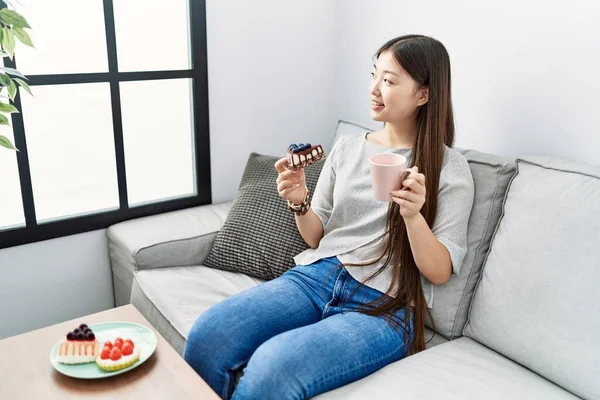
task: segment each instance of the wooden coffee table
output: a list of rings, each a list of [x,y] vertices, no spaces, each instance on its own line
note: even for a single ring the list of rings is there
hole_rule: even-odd
[[[5,339],[0,341],[0,399],[6,400],[21,399],[70,399],[74,398],[115,399],[165,399],[169,400],[192,399],[201,399],[216,400],[220,398],[196,373],[137,310],[133,305],[121,307],[98,313]],[[158,345],[154,354],[140,366],[123,374],[102,379],[82,380],[68,377],[61,374],[52,367],[49,358],[50,352],[56,342],[75,326],[82,323],[93,324],[107,321],[129,321],[142,324],[153,330],[158,340]]]

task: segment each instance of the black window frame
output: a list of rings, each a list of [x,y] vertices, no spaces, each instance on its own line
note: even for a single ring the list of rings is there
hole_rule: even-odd
[[[46,85],[104,82],[110,84],[111,99],[119,197],[119,209],[94,213],[48,222],[38,223],[36,219],[32,185],[23,116],[28,111],[22,109],[19,93],[13,104],[22,112],[11,114],[15,145],[20,151],[16,152],[26,226],[0,230],[0,249],[102,229],[123,221],[212,203],[211,184],[207,57],[206,28],[206,9],[205,0],[189,0],[191,53],[191,69],[185,70],[134,72],[118,72],[118,65],[113,0],[103,0],[109,72],[99,73],[83,73],[52,75],[28,75],[29,83],[35,91],[35,86]],[[193,196],[162,201],[131,207],[128,203],[119,82],[172,79],[190,78],[192,82],[195,170],[197,194]],[[11,60],[5,57],[5,66],[16,68],[18,54]]]

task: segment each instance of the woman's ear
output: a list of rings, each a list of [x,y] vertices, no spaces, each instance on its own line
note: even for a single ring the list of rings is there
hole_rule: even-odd
[[[416,105],[421,106],[427,103],[429,98],[429,87],[425,87],[420,89],[419,89],[417,93],[418,97],[418,101]]]

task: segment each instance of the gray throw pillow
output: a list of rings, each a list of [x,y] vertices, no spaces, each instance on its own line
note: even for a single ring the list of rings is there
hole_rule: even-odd
[[[458,275],[453,274],[448,282],[434,287],[434,301],[433,314],[436,331],[451,340],[462,336],[462,330],[467,321],[468,309],[480,276],[485,257],[490,247],[493,233],[496,228],[502,212],[502,206],[508,186],[516,171],[516,161],[492,154],[456,148],[468,160],[475,186],[475,198],[468,225],[467,234],[468,250]],[[431,324],[427,321],[427,325],[431,328]]]
[[[274,167],[277,157],[261,155],[252,152],[249,158],[230,212],[211,249],[204,263],[207,267],[238,272],[266,280],[274,279],[295,265],[293,257],[308,248],[297,229],[294,216],[287,208],[286,201],[278,196],[276,181],[278,174]],[[307,187],[313,193],[324,162],[321,160],[305,169]]]

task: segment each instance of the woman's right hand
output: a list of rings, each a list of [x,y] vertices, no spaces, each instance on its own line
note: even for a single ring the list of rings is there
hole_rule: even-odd
[[[279,174],[277,180],[276,179],[278,193],[280,197],[297,205],[302,203],[306,194],[307,189],[305,181],[305,173],[303,168],[299,168],[296,172],[287,169],[285,166],[287,162],[287,158],[280,158],[275,164],[275,168]]]

